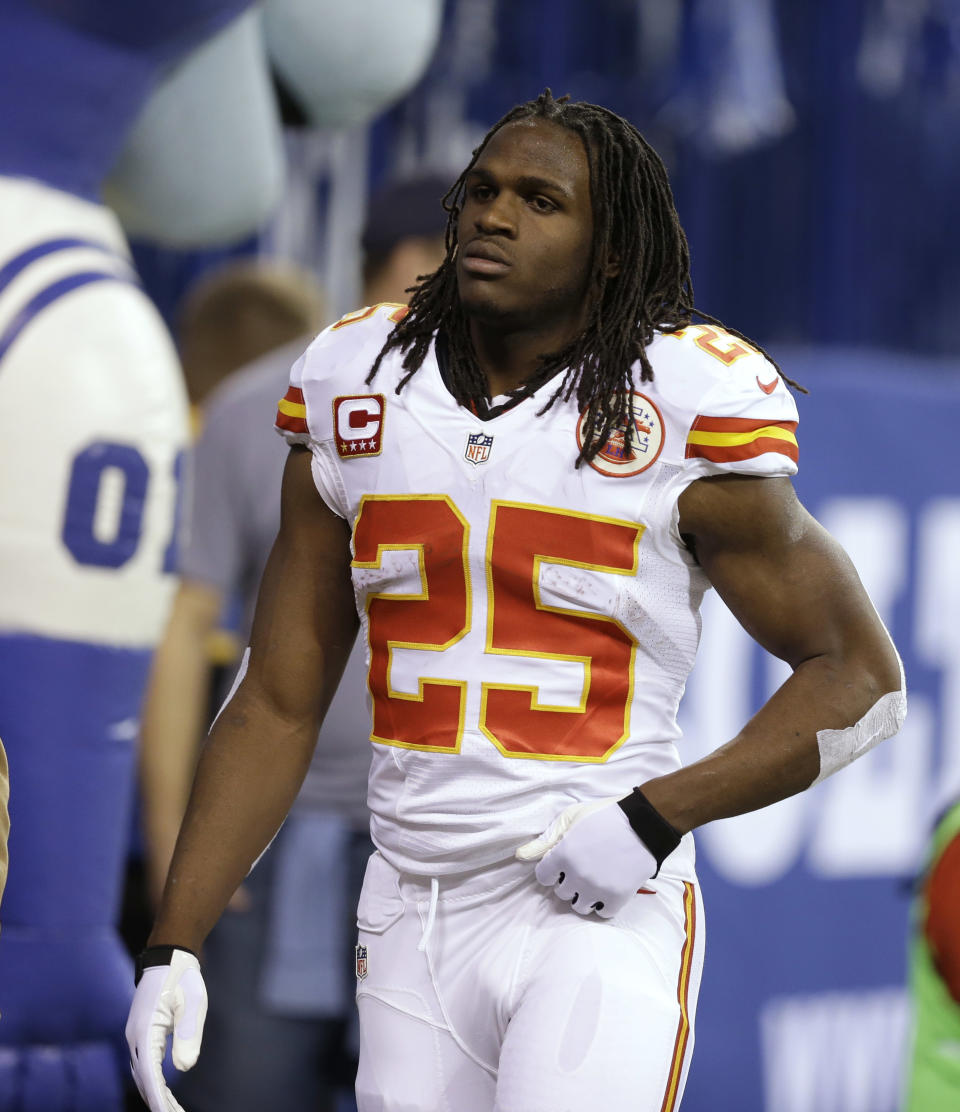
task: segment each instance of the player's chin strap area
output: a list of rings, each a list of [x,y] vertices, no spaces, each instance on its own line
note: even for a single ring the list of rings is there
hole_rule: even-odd
[[[431,877],[430,884],[430,898],[426,920],[418,947],[418,952],[425,953],[427,949],[434,925],[437,909],[439,890],[439,883],[437,877]]]

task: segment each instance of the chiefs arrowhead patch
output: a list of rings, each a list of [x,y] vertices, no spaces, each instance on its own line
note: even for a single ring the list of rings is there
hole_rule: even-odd
[[[614,429],[603,448],[589,461],[590,466],[601,474],[612,477],[630,477],[641,473],[654,464],[662,449],[664,440],[664,427],[662,418],[655,404],[641,392],[632,391],[632,413],[634,430],[629,451],[626,445],[626,423]],[[583,428],[586,415],[581,415],[577,425],[577,441],[579,449],[583,447]]]

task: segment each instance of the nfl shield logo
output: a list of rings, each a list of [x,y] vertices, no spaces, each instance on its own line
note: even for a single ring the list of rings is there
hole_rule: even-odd
[[[367,947],[359,944],[355,945],[356,976],[358,980],[362,980],[367,976],[368,970]]]
[[[485,462],[489,457],[493,440],[493,436],[479,432],[468,435],[466,448],[464,454],[466,459],[475,465]]]

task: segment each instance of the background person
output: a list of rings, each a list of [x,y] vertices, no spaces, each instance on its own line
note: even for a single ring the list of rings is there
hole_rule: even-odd
[[[188,289],[176,314],[175,331],[188,396],[193,406],[200,406],[220,382],[235,370],[322,327],[325,310],[325,296],[318,281],[310,272],[287,261],[241,258],[207,272]]]
[[[8,856],[9,816],[8,808],[9,798],[9,774],[6,754],[0,739],[0,901],[2,901],[3,891],[5,887],[8,868]]]
[[[236,371],[266,355],[300,344],[323,323],[324,296],[314,277],[286,263],[238,261],[209,272],[188,291],[179,315],[178,333],[185,380],[201,441],[195,445],[186,470],[188,515],[183,524],[184,545],[178,568],[179,580],[168,624],[154,657],[141,726],[140,760],[151,902],[159,900],[186,800],[198,744],[209,723],[211,647],[220,666],[234,665],[238,646],[226,630],[214,643],[222,615],[236,596],[250,604],[270,540],[258,536],[259,549],[250,537],[249,505],[262,498],[269,523],[270,473],[239,499],[237,491],[216,483],[234,483],[244,491],[234,471],[234,459],[226,467],[219,462],[224,443],[207,450],[202,431],[205,422],[203,405],[213,390]],[[202,543],[223,545],[223,553],[204,564],[204,574],[192,577],[183,573]],[[220,437],[238,457],[246,450],[248,437],[258,440],[255,424],[237,425],[234,438]],[[259,472],[256,467],[244,472],[244,480],[256,480]],[[243,610],[240,632],[244,629],[250,616]]]
[[[960,1103],[960,799],[947,807],[937,822],[930,840],[928,860],[913,910],[910,949],[910,995],[913,1027],[905,1077],[904,1112],[952,1112]]]
[[[408,292],[418,279],[434,271],[445,254],[443,212],[440,202],[449,186],[448,175],[437,173],[420,173],[385,183],[370,199],[361,238],[363,288],[361,297],[365,305],[394,302],[406,304]]]

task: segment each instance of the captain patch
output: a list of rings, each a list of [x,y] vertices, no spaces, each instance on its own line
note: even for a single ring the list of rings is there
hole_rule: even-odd
[[[353,396],[339,396],[334,399],[333,408],[335,441],[338,454],[345,459],[380,455],[382,446],[385,400],[382,394]]]

